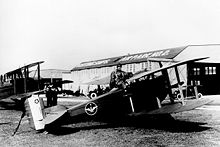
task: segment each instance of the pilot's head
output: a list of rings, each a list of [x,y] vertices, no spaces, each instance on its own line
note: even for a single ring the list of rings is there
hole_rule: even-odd
[[[122,69],[122,65],[120,64],[121,63],[117,64],[117,69],[118,71]]]

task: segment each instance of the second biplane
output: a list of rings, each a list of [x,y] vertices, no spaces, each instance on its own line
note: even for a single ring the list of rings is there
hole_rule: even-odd
[[[33,92],[41,90],[40,89],[41,82],[40,75],[40,64],[41,64],[45,61],[41,61],[39,62],[35,62],[21,67],[12,71],[5,73],[3,77],[2,75],[0,87],[0,100],[2,99],[9,98],[17,102],[18,101],[24,96],[33,94]],[[33,78],[32,76],[31,78],[29,74],[31,69],[35,68],[35,67],[37,68],[32,71],[35,71]]]
[[[115,88],[110,91],[95,98],[68,108],[64,106],[56,106],[44,109],[42,101],[37,95],[33,95],[28,98],[25,103],[28,110],[28,115],[31,125],[34,129],[39,130],[45,129],[46,126],[53,126],[54,123],[59,122],[64,123],[68,121],[64,119],[72,120],[76,122],[78,121],[96,119],[96,118],[109,117],[116,118],[116,116],[136,116],[146,114],[152,115],[155,114],[168,114],[181,112],[191,110],[209,103],[213,100],[205,98],[200,98],[196,97],[195,99],[186,100],[182,92],[182,83],[179,76],[178,70],[178,66],[205,59],[207,58],[196,58],[175,63],[171,65],[165,66],[155,70],[151,71],[144,71],[126,80],[126,89],[121,89]],[[174,68],[176,75],[177,83],[180,93],[181,97],[178,99],[174,99],[172,96],[172,91],[169,77],[168,70]]]

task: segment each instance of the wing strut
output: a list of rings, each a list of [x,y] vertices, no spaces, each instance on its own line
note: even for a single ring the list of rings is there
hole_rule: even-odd
[[[12,76],[13,82],[14,94],[17,94],[17,90],[16,85],[17,83],[16,78],[16,74],[13,74]]]
[[[161,108],[161,106],[162,108],[161,103],[158,97],[156,97],[157,102],[158,106],[158,108]]]
[[[168,94],[170,98],[171,103],[174,103],[174,100],[171,88],[171,86],[169,78],[168,71],[167,70],[163,70],[162,73],[166,78],[166,82],[168,90]],[[162,107],[161,104],[160,100],[157,98],[158,107],[161,108]],[[163,65],[160,61],[159,64],[160,68],[164,67],[163,66]]]
[[[177,67],[174,67],[177,80],[178,86],[178,87],[180,94],[181,98],[180,99],[182,103],[182,105],[185,105],[183,93],[182,86],[180,80],[178,69]]]
[[[38,63],[37,67],[37,71],[38,73],[37,72],[38,76],[38,90],[40,90],[40,63]]]
[[[174,98],[173,97],[172,90],[169,78],[168,72],[167,68],[166,70],[162,70],[162,74],[166,77],[165,78],[168,90],[168,94],[170,98],[171,103],[174,103]],[[161,105],[159,99],[157,98],[158,106],[160,109]],[[163,66],[161,62],[159,62],[159,63],[160,68],[164,67]]]
[[[130,95],[129,97],[130,103],[131,104],[131,108],[133,113],[135,112],[132,99]]]
[[[196,99],[200,98],[199,97],[198,90],[196,85],[194,85],[194,90]]]
[[[165,77],[165,79],[168,91],[168,94],[170,98],[171,103],[174,103],[174,98],[173,97],[172,90],[170,82],[168,73],[167,69],[163,70],[162,69],[162,73]]]
[[[199,95],[196,82],[195,81],[194,79],[192,83],[192,84],[195,96],[196,99],[200,98],[199,97]]]
[[[27,91],[27,86],[28,72],[28,68],[26,66],[24,69],[24,93],[28,92]]]
[[[131,107],[132,113],[134,113],[135,112],[132,98],[132,94],[126,94],[125,97],[127,98],[128,96]]]

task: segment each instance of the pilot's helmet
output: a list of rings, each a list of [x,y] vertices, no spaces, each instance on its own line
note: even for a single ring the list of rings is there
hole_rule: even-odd
[[[122,67],[122,64],[118,63],[117,66],[118,67]]]

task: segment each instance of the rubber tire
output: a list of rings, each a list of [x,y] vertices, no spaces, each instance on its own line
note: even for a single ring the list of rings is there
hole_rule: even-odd
[[[92,99],[97,97],[97,94],[94,92],[90,94],[90,98]]]

